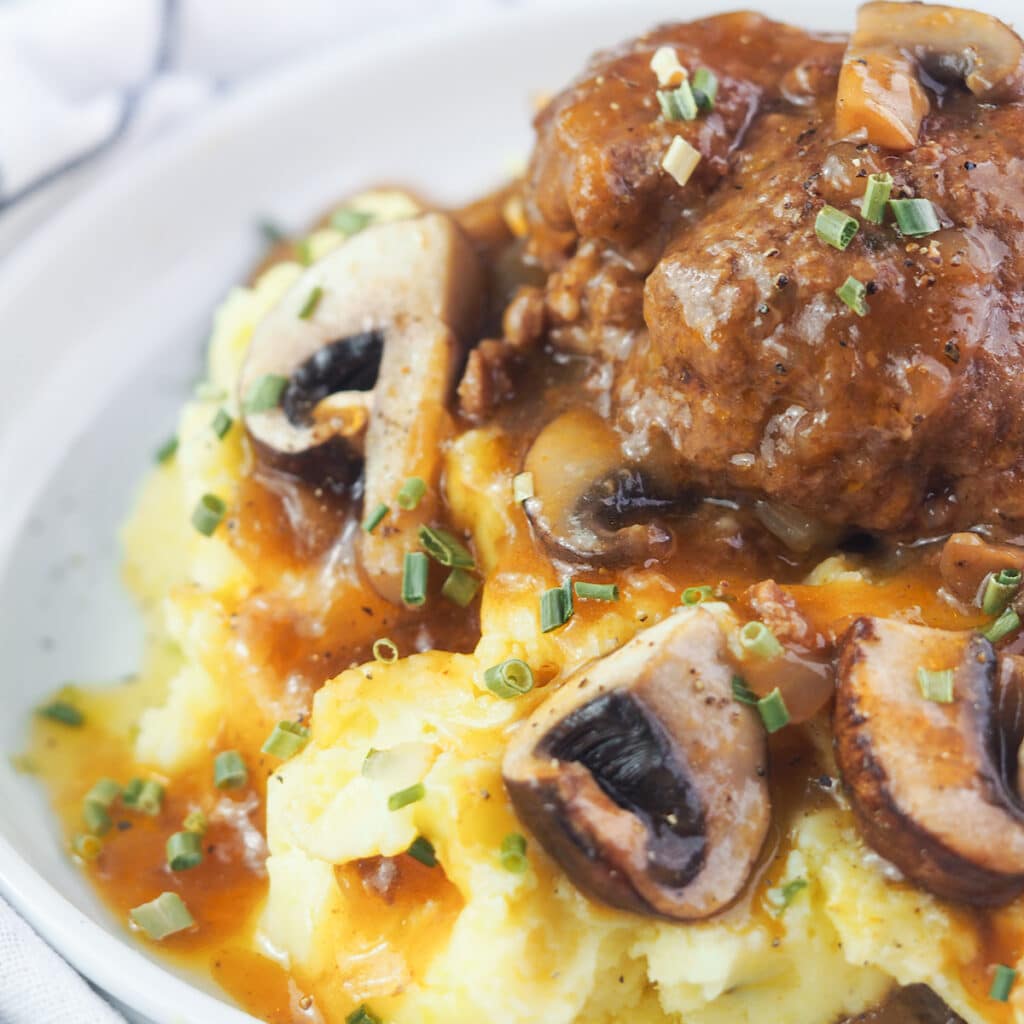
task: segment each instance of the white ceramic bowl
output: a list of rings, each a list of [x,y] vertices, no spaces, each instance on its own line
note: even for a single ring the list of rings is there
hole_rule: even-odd
[[[0,756],[21,750],[31,709],[64,680],[110,680],[133,670],[140,660],[141,631],[135,611],[120,586],[117,532],[156,444],[166,436],[198,370],[211,311],[221,295],[251,267],[259,252],[254,225],[261,215],[298,227],[344,193],[374,183],[404,183],[442,201],[459,202],[501,182],[529,150],[530,95],[556,88],[578,70],[589,53],[664,20],[691,18],[736,6],[714,0],[589,3],[534,6],[414,34],[397,26],[387,43],[364,49],[343,48],[280,74],[224,102],[193,127],[125,164],[31,238],[0,270],[0,693]],[[62,954],[98,985],[160,1024],[240,1022],[253,1019],[228,1005],[206,979],[178,975],[151,958],[105,910],[67,858],[41,788],[0,758],[0,889]],[[772,15],[819,29],[851,26],[854,1],[774,0]],[[1012,21],[1018,0],[989,0],[978,5]]]

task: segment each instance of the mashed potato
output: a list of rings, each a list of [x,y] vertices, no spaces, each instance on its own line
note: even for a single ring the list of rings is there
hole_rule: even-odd
[[[623,600],[559,633],[540,633],[535,597],[553,578],[517,565],[516,546],[529,543],[509,494],[514,462],[499,428],[463,434],[446,455],[447,498],[459,524],[471,529],[486,573],[479,647],[472,655],[431,651],[345,670],[315,694],[309,746],[272,775],[267,790],[268,895],[256,938],[260,949],[284,964],[332,1021],[364,1002],[393,1024],[640,1022],[684,1021],[688,1024],[825,1024],[876,1004],[893,984],[927,983],[971,1024],[991,1020],[970,970],[984,960],[977,935],[943,904],[899,881],[893,870],[863,846],[839,797],[791,822],[760,882],[735,908],[703,924],[673,925],[610,910],[581,896],[533,841],[524,874],[506,871],[498,854],[503,836],[520,828],[501,782],[500,761],[510,730],[544,697],[543,687],[517,702],[499,700],[482,685],[483,668],[509,656],[521,657],[553,679],[616,647],[669,610],[656,570],[638,578]],[[137,759],[170,774],[184,771],[225,735],[260,734],[268,722],[295,712],[288,694],[271,693],[262,670],[233,631],[231,610],[264,587],[304,594],[300,577],[268,580],[238,555],[222,532],[209,539],[188,528],[188,512],[203,493],[233,496],[244,466],[239,429],[219,443],[207,427],[215,411],[225,404],[236,416],[234,385],[253,327],[301,271],[289,262],[267,271],[253,287],[234,290],[218,313],[209,358],[209,380],[182,415],[178,459],[154,472],[125,531],[128,580],[148,612],[153,641],[177,649],[162,698],[143,715],[135,743]],[[415,876],[412,896],[393,894],[388,862],[420,836],[432,842],[441,868]],[[831,588],[866,585],[852,567],[831,561],[808,582]],[[389,812],[387,795],[418,781],[426,787],[423,800]],[[318,255],[338,244],[342,236],[329,230],[312,236]],[[385,752],[371,773],[363,768],[370,750]]]

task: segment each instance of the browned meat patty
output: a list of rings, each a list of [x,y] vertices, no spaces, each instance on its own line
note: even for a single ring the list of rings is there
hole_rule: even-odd
[[[957,85],[934,97],[916,148],[901,154],[834,138],[835,91],[843,45],[742,13],[663,29],[599,60],[540,116],[527,202],[538,258],[562,272],[572,253],[604,249],[603,263],[624,264],[644,285],[643,321],[616,334],[614,351],[597,340],[592,349],[610,364],[613,415],[629,455],[654,466],[675,485],[783,501],[832,523],[882,530],[927,532],[1024,516],[1024,103],[981,104]],[[855,215],[869,173],[886,171],[895,178],[894,196],[931,199],[943,230],[917,241],[866,221],[845,253],[818,240],[814,221],[825,203]],[[650,56],[663,42],[674,45],[685,67],[711,67],[721,82],[714,111],[693,122],[665,122],[659,115]],[[658,166],[669,140],[681,134],[704,155],[694,177],[682,188]],[[868,285],[868,315],[858,317],[834,293],[849,275]]]

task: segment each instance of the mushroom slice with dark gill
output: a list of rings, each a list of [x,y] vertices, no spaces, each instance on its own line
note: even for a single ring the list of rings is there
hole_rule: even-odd
[[[989,14],[947,6],[879,0],[861,6],[840,73],[836,104],[837,131],[841,137],[866,131],[867,141],[897,151],[915,147],[922,121],[931,105],[922,79],[925,75],[936,88],[960,82],[980,101],[992,102],[1024,96],[1024,43],[1010,28]]]
[[[766,735],[755,710],[734,700],[726,639],[713,615],[702,609],[686,609],[642,633],[621,648],[576,673],[519,728],[504,756],[503,777],[518,815],[583,893],[619,908],[675,920],[705,919],[730,905],[741,892],[762,849],[771,816],[766,777]]]
[[[1024,890],[1024,818],[1016,789],[1016,754],[1020,737],[1008,744],[1001,709],[998,660],[991,644],[981,636],[927,628],[879,618],[858,618],[842,641],[834,725],[837,759],[861,832],[868,843],[913,881],[940,897],[981,905],[1002,905]],[[951,702],[926,699],[917,673],[921,668],[932,671],[954,670]]]
[[[438,347],[455,352],[456,338],[474,325],[479,296],[477,260],[468,242],[450,219],[435,213],[415,219],[384,224],[366,229],[306,270],[257,326],[238,384],[247,430],[262,461],[317,484],[342,489],[359,477],[381,364],[415,348]],[[252,402],[254,393],[265,379],[287,381],[278,401]]]
[[[524,507],[537,535],[549,550],[568,561],[598,565],[640,564],[647,558],[662,556],[671,548],[672,535],[656,518],[680,504],[674,498],[657,492],[644,468],[627,465],[615,430],[595,412],[585,407],[573,407],[547,424],[536,438],[525,459],[524,470],[533,475],[534,496],[527,500]]]

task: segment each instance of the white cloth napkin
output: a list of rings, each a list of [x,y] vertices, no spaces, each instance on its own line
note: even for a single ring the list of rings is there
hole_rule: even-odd
[[[372,45],[372,36],[397,23],[434,21],[484,7],[511,5],[527,0],[47,0],[0,1],[0,257],[118,159],[205,110],[227,92],[272,67],[344,41],[354,45]],[[103,1000],[0,898],[0,1024],[124,1024],[124,1018]]]

